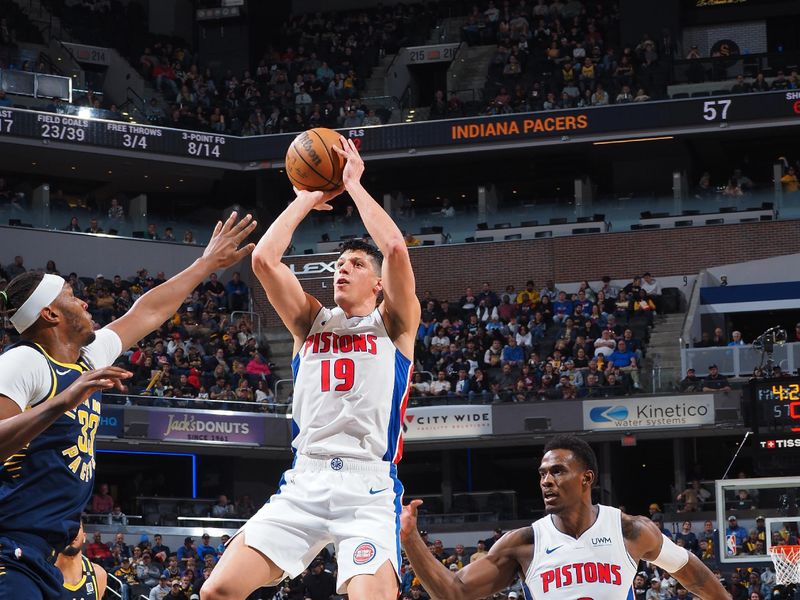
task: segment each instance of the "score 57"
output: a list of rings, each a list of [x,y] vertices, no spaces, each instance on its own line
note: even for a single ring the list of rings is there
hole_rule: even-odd
[[[703,116],[704,120],[709,121],[719,120],[723,121],[727,120],[727,113],[732,103],[732,99],[724,99],[722,100],[713,100],[704,102],[703,107]]]
[[[13,123],[12,115],[11,111],[0,111],[0,133],[10,133]]]

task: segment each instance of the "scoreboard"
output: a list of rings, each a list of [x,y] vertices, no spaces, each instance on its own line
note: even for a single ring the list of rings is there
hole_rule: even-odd
[[[731,127],[764,128],[800,125],[800,89],[761,93],[645,102],[573,109],[440,120],[340,129],[341,134],[353,140],[361,152],[370,157],[395,157],[415,155],[454,153],[466,148],[517,147],[578,141],[640,141],[691,133],[715,133]],[[243,137],[89,118],[70,115],[0,107],[0,144],[22,141],[69,146],[70,150],[99,153],[133,153],[158,160],[171,156],[176,161],[188,159],[248,168],[281,168],[285,154],[296,133]]]
[[[0,135],[37,138],[46,143],[60,142],[78,146],[95,146],[140,152],[144,154],[175,154],[187,157],[226,161],[235,160],[226,146],[231,137],[202,132],[175,130],[155,126],[84,118],[77,116],[9,109],[0,109]]]
[[[752,428],[755,437],[754,456],[757,468],[764,473],[787,474],[790,470],[795,471],[800,462],[800,377],[785,377],[777,379],[752,380],[746,388],[745,405],[746,424]]]

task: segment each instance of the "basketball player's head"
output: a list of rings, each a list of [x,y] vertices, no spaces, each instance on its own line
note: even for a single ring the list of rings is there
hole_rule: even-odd
[[[545,511],[549,514],[557,514],[577,508],[582,503],[591,503],[591,489],[596,481],[598,470],[596,455],[589,445],[583,440],[573,436],[564,435],[551,438],[544,447],[544,454],[539,469],[541,487],[545,504]]]
[[[7,316],[20,334],[29,339],[35,339],[48,330],[58,329],[67,336],[74,338],[82,345],[90,344],[95,338],[93,323],[85,302],[74,296],[72,287],[59,276],[34,272],[25,272],[12,279],[0,293],[0,316]]]
[[[336,269],[334,275],[334,300],[336,304],[346,310],[351,307],[355,307],[362,304],[370,297],[375,303],[382,289],[381,277],[383,256],[379,250],[373,246],[360,240],[352,240],[343,244],[341,253],[336,263]]]
[[[68,557],[72,557],[76,556],[80,553],[86,537],[82,522],[81,521],[79,529],[75,537],[60,553]]]

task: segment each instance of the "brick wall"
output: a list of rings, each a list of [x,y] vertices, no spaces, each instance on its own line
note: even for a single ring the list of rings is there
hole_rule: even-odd
[[[715,43],[724,39],[730,39],[737,43],[742,54],[749,53],[760,53],[768,51],[766,22],[763,21],[736,23],[690,27],[683,30],[684,56],[692,45],[697,45],[702,57],[710,57],[710,50]]]
[[[800,252],[800,220],[782,221],[614,233],[475,244],[460,244],[414,248],[411,253],[419,295],[429,289],[437,299],[457,300],[469,284],[478,291],[483,281],[489,281],[495,291],[500,291],[510,283],[520,290],[530,277],[540,286],[549,279],[558,283],[569,283],[585,279],[596,281],[606,274],[614,278],[626,278],[649,270],[657,277],[695,274],[704,268]],[[333,305],[331,278],[302,280],[304,288],[327,306]],[[256,283],[254,287],[254,301],[265,326],[278,326],[280,322],[266,300],[263,290]],[[295,265],[297,271],[306,263],[334,260],[336,255],[288,256],[284,262]]]

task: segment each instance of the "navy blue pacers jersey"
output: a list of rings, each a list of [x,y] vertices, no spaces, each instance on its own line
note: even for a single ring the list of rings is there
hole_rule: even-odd
[[[81,556],[82,566],[82,578],[74,585],[70,585],[65,582],[63,585],[63,590],[61,600],[100,600],[97,594],[98,587],[93,564],[85,556]]]
[[[80,514],[90,501],[93,489],[95,466],[95,437],[100,422],[101,392],[96,392],[78,407],[65,413],[24,448],[6,460],[0,469],[0,532],[20,532],[38,535],[57,548],[62,548],[73,540],[78,531]],[[49,367],[51,383],[49,391],[43,399],[32,402],[29,407],[47,401],[63,391],[91,366],[83,356],[76,364],[60,363],[48,356],[40,346],[26,342],[20,342],[42,353]]]

